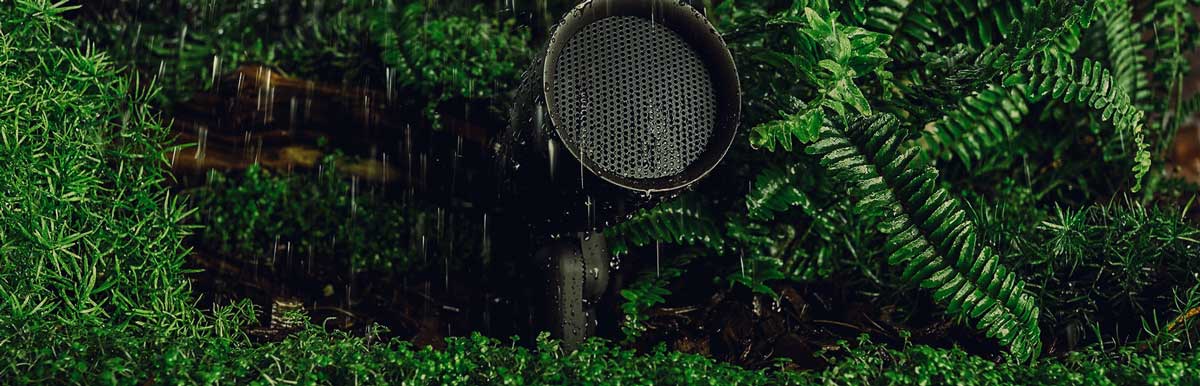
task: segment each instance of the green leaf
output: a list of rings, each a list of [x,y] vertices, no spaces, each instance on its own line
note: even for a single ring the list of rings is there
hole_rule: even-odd
[[[777,145],[789,152],[793,150],[793,139],[803,144],[812,142],[818,139],[819,131],[824,119],[824,115],[820,109],[812,109],[800,114],[788,116],[784,119],[773,121],[758,125],[751,130],[750,142],[753,147],[766,149],[773,152]]]
[[[904,264],[903,276],[932,291],[932,298],[946,305],[949,314],[978,314],[977,308],[997,304],[980,319],[980,327],[989,333],[1000,332],[999,339],[1023,360],[1033,359],[1040,349],[1036,307],[1019,279],[996,261],[1000,258],[989,248],[977,245],[976,229],[957,200],[937,183],[937,172],[912,154],[917,150],[896,145],[905,139],[898,121],[889,114],[877,114],[856,120],[844,129],[828,126],[822,128],[822,140],[807,147],[807,152],[820,156],[820,163],[857,200],[856,206],[862,210],[890,220],[880,222],[876,228],[888,237],[885,246],[889,264]],[[994,271],[975,267],[996,267]]]

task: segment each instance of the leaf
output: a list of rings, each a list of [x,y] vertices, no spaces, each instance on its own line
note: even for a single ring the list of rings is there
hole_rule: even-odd
[[[793,206],[810,206],[808,198],[797,188],[795,174],[781,168],[768,168],[758,175],[753,188],[746,198],[746,204],[749,216],[753,219],[763,221],[771,220],[776,212],[786,211]]]
[[[1142,129],[1142,120],[1145,114],[1131,102],[1131,97],[1102,64],[1086,58],[1077,66],[1074,58],[1048,51],[1036,56],[1026,66],[1016,69],[1022,73],[1020,78],[1009,75],[1013,83],[1022,83],[1026,89],[1026,98],[1032,102],[1046,97],[1067,102],[1072,102],[1099,112],[1102,120],[1111,121],[1119,135],[1127,135],[1132,137],[1132,172],[1134,181],[1133,192],[1140,190],[1142,177],[1149,171],[1151,159]],[[1052,86],[1056,84],[1064,84],[1057,93]]]
[[[844,129],[828,126],[821,128],[821,140],[807,147],[807,152],[820,157],[820,163],[857,200],[856,207],[889,220],[880,222],[877,229],[888,237],[884,248],[890,255],[889,264],[904,265],[904,277],[932,291],[932,298],[947,306],[948,314],[979,314],[978,308],[991,306],[991,310],[980,318],[979,327],[996,336],[1023,360],[1032,360],[1040,350],[1039,331],[1036,307],[1031,296],[1024,291],[1024,284],[998,262],[999,256],[989,248],[978,244],[974,225],[951,194],[937,184],[937,172],[915,156],[918,149],[899,145],[904,139],[898,121],[889,114],[875,114],[855,121]]]
[[[872,112],[869,103],[858,87],[851,80],[846,80],[843,82],[839,82],[838,85],[840,87],[839,94],[844,96],[842,100],[853,107],[862,115],[870,115]]]
[[[791,115],[783,119],[760,124],[752,129],[750,139],[752,147],[763,148],[774,152],[777,144],[789,153],[793,148],[793,139],[803,144],[815,141],[818,137],[820,128],[824,119],[824,115],[820,109],[810,109],[801,114]]]
[[[811,8],[805,8],[804,13],[808,26],[804,31],[818,41],[827,47],[833,47],[837,45],[836,39],[834,39],[834,29],[833,24],[824,17]]]
[[[724,240],[711,215],[707,213],[702,202],[693,195],[683,195],[677,198],[654,207],[640,210],[635,213],[627,220],[605,229],[604,233],[608,239],[610,247],[614,255],[621,255],[627,252],[630,247],[642,246],[657,242],[685,245],[703,245],[718,253],[724,249]]]

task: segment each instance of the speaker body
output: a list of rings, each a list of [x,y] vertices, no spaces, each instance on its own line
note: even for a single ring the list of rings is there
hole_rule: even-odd
[[[636,208],[648,206],[672,196],[710,172],[724,156],[733,141],[740,116],[740,89],[733,59],[720,36],[700,11],[679,0],[588,0],[573,8],[552,31],[547,47],[524,76],[511,116],[510,129],[499,143],[502,191],[527,206],[525,213],[545,234],[569,234],[576,231],[600,229],[622,218]]]
[[[674,196],[711,171],[721,161],[735,137],[740,111],[740,89],[733,59],[719,34],[700,11],[679,0],[586,0],[571,10],[553,30],[546,48],[523,77],[510,116],[510,127],[496,145],[501,199],[505,204],[515,254],[533,256],[546,272],[548,298],[552,299],[550,330],[570,346],[594,328],[594,314],[587,309],[607,281],[607,248],[600,233],[604,228],[625,219],[637,209],[651,206]]]

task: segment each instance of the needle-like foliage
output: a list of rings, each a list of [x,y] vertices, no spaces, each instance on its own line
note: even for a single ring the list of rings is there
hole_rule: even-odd
[[[235,307],[208,317],[193,305],[183,264],[190,251],[181,241],[192,229],[183,222],[192,212],[180,197],[169,194],[167,129],[147,105],[155,85],[140,85],[121,75],[106,54],[88,45],[64,46],[59,42],[77,39],[74,28],[60,17],[75,6],[25,0],[0,6],[0,93],[5,101],[0,111],[0,202],[0,347],[6,347],[0,379],[11,379],[31,363],[50,361],[71,341],[51,336],[84,336],[91,330],[123,325],[146,336],[148,342],[207,333],[238,334],[234,327],[246,321],[246,307]]]

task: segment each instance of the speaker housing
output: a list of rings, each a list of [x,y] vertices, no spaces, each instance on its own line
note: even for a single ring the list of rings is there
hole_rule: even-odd
[[[569,11],[551,31],[549,41],[523,77],[510,112],[509,128],[495,144],[500,203],[505,202],[501,240],[507,245],[505,254],[540,265],[545,276],[546,315],[541,315],[553,335],[572,347],[594,332],[596,316],[593,308],[608,285],[609,256],[602,229],[628,218],[636,209],[649,207],[673,197],[712,171],[722,160],[734,140],[740,116],[741,92],[734,60],[720,35],[700,11],[681,0],[585,0]],[[689,138],[686,144],[669,143],[675,138]],[[653,48],[631,52],[623,47]],[[707,134],[700,141],[695,133]]]
[[[734,61],[722,38],[702,13],[685,2],[677,0],[586,0],[574,7],[551,32],[546,48],[525,74],[510,115],[510,127],[497,144],[501,194],[526,205],[520,210],[542,234],[567,235],[579,231],[596,231],[622,219],[637,208],[646,207],[671,197],[709,173],[723,158],[734,140],[740,116],[741,93]],[[711,127],[702,129],[711,132],[703,149],[676,173],[637,178],[615,172],[588,155],[567,129],[568,119],[580,115],[562,109],[569,106],[553,91],[562,69],[558,66],[578,36],[589,27],[613,18],[637,18],[666,29],[687,46],[700,61],[711,85],[714,112]],[[642,68],[643,75],[664,76],[687,69],[674,67]],[[678,114],[691,108],[686,101],[666,101],[664,105],[679,106],[678,111],[663,110],[663,115]],[[615,106],[609,102],[608,107],[636,116],[645,114],[636,106]],[[594,73],[605,71],[585,62],[586,71]],[[639,53],[642,59],[653,59],[658,53]],[[627,40],[610,42],[618,46],[634,39],[626,36]],[[623,82],[626,74],[618,74],[614,82]],[[680,121],[667,115],[664,121]],[[585,83],[584,87],[605,87]],[[623,88],[619,84],[609,90]]]
[[[566,15],[551,36],[542,66],[545,105],[557,135],[567,149],[588,171],[609,182],[635,191],[660,192],[681,188],[703,177],[723,158],[734,138],[740,113],[740,90],[733,58],[720,36],[701,13],[683,2],[666,0],[595,0],[582,3]],[[600,144],[592,144],[590,153],[609,153],[613,165],[603,165],[604,161],[587,155],[580,142],[580,133],[589,129],[598,137],[614,134],[651,139],[655,131],[661,131],[667,142],[680,139],[694,139],[688,143],[698,154],[675,164],[681,169],[638,176],[612,167],[630,163],[628,159],[646,155],[641,149],[608,149],[594,149]],[[654,126],[615,133],[611,129],[629,125]],[[595,142],[613,147],[630,144],[595,138]],[[564,96],[591,96],[580,101],[562,100]],[[585,104],[594,109],[607,111],[579,111]],[[696,110],[703,110],[708,120],[698,117]],[[579,117],[592,118],[589,122],[578,123]]]

